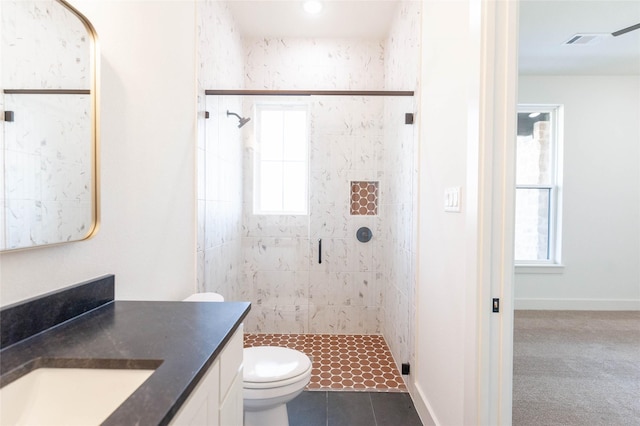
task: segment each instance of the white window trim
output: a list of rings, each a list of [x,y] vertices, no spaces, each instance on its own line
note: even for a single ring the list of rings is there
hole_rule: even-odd
[[[514,260],[516,274],[523,274],[540,273],[557,274],[565,272],[562,262],[562,216],[563,182],[563,148],[564,142],[563,138],[564,108],[561,104],[518,104],[517,113],[526,112],[550,112],[554,124],[552,138],[553,147],[551,160],[553,167],[553,185],[516,185],[516,187],[528,187],[551,188],[550,201],[550,210],[551,214],[549,228],[550,226],[549,260]]]
[[[253,215],[259,215],[308,216],[310,208],[309,205],[309,197],[310,141],[310,125],[307,125],[307,132],[306,139],[307,143],[306,156],[306,167],[307,183],[304,195],[306,202],[304,211],[266,210],[262,210],[260,205],[261,183],[259,178],[261,171],[261,155],[259,147],[258,133],[260,129],[260,123],[261,119],[260,110],[304,110],[307,114],[307,118],[310,119],[309,104],[297,101],[295,102],[263,102],[254,104],[254,117],[256,117],[256,124],[254,127],[254,132],[255,147],[253,163]]]
[[[547,264],[529,264],[522,262],[515,265],[515,274],[563,274],[565,268],[563,264],[552,263],[550,262]]]

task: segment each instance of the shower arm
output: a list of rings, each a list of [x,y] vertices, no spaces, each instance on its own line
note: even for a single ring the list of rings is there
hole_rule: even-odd
[[[242,120],[242,118],[239,114],[232,112],[231,112],[227,110],[226,113],[227,117],[228,116],[232,115],[236,117],[240,120]]]

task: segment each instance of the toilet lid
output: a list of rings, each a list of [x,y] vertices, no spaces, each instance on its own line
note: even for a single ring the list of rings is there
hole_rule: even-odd
[[[311,362],[308,356],[296,350],[280,347],[260,346],[254,347],[244,348],[244,364],[243,381],[248,382],[261,383],[285,380],[302,374],[311,368]]]

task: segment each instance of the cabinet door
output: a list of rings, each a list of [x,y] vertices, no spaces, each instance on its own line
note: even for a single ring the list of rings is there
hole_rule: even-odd
[[[243,422],[243,371],[241,367],[229,388],[226,398],[221,402],[219,414],[220,426],[242,426]]]
[[[220,376],[219,363],[217,360],[208,370],[203,378],[173,419],[171,424],[177,426],[219,426],[219,418],[218,413],[220,393],[219,392],[219,384]]]
[[[228,391],[238,372],[242,368],[243,360],[243,326],[241,323],[226,345],[220,356],[220,367],[221,371],[220,376],[220,387],[221,391],[220,396],[220,402],[225,398]]]
[[[172,425],[181,426],[242,426],[243,422],[243,328],[241,324],[224,348],[218,358],[208,371],[180,410],[171,422]]]
[[[243,326],[242,323],[236,331],[226,346],[220,358],[220,366],[221,370],[220,379],[220,401],[219,420],[221,426],[242,426],[243,421]]]

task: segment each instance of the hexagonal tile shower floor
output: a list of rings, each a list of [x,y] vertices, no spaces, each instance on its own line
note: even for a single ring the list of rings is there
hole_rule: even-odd
[[[397,369],[389,349],[382,335],[341,335],[319,334],[267,334],[245,333],[244,340],[244,347],[261,346],[277,346],[286,347],[298,350],[308,355],[313,360],[311,381],[305,390],[325,390],[367,391],[394,392],[407,392],[404,381]]]

